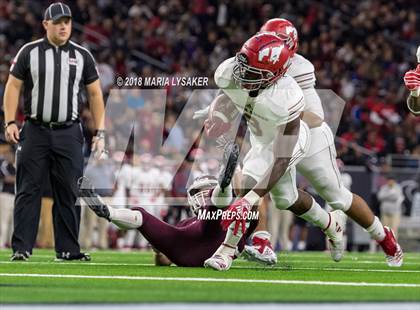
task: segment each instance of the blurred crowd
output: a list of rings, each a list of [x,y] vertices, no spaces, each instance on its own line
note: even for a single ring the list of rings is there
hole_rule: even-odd
[[[258,31],[263,22],[272,17],[284,17],[290,19],[298,30],[300,38],[299,52],[313,62],[316,69],[317,87],[332,89],[347,102],[337,135],[343,138],[338,146],[338,153],[346,164],[364,164],[364,149],[380,157],[390,153],[420,155],[420,121],[407,113],[405,106],[406,93],[402,81],[403,72],[415,65],[415,49],[420,41],[419,26],[420,8],[414,0],[344,2],[340,1],[284,1],[238,0],[229,1],[221,0],[118,1],[104,0],[93,1],[77,0],[68,3],[73,11],[74,28],[73,39],[89,48],[97,59],[103,88],[108,97],[110,87],[115,87],[115,77],[143,76],[207,76],[211,78],[216,67],[224,59],[233,55],[247,38]],[[41,24],[43,10],[50,1],[2,1],[0,3],[0,95],[1,99],[11,59],[25,42],[41,37],[44,33]],[[183,108],[190,93],[189,88],[167,87],[166,127],[173,125],[173,121]],[[183,127],[178,136],[181,141],[191,131]],[[142,99],[133,97],[128,102],[141,107]],[[147,148],[147,140],[134,141]],[[145,55],[153,58],[157,63],[148,61]],[[153,133],[153,124],[146,124],[150,129]],[[204,105],[208,102],[200,102],[196,105]],[[83,116],[90,118],[88,111]],[[358,144],[362,149],[353,147]]]
[[[124,177],[114,174],[125,165],[142,169],[148,165],[154,171],[175,173],[173,164],[182,155],[188,154],[172,183],[165,183],[165,176],[154,176],[153,180],[163,180],[160,188],[171,192],[172,197],[185,197],[189,172],[216,174],[219,162],[211,156],[213,149],[209,141],[195,142],[200,130],[192,122],[177,126],[176,121],[181,111],[190,119],[194,111],[206,106],[214,95],[211,91],[203,91],[194,96],[193,105],[183,110],[193,91],[186,87],[164,87],[166,98],[160,93],[146,92],[137,88],[128,90],[116,90],[116,77],[189,76],[203,76],[211,78],[209,88],[214,87],[212,79],[215,68],[226,58],[233,56],[247,38],[258,31],[265,21],[274,17],[283,17],[293,21],[298,31],[300,39],[298,52],[312,61],[316,69],[317,88],[332,89],[347,102],[337,134],[340,139],[337,145],[338,156],[348,165],[366,165],[366,154],[379,158],[391,153],[395,154],[420,156],[420,119],[409,114],[405,105],[406,93],[402,79],[404,72],[415,66],[415,50],[420,40],[420,20],[420,8],[415,0],[381,1],[377,0],[349,1],[283,1],[241,0],[168,0],[147,1],[95,0],[64,1],[72,8],[74,25],[72,40],[87,47],[95,56],[104,93],[108,103],[117,108],[107,118],[109,157],[106,161],[107,175],[92,175],[103,182],[116,177],[119,185],[103,195],[112,199],[116,192],[136,203],[127,191],[131,185],[122,185]],[[10,62],[24,43],[41,37],[45,34],[41,24],[43,11],[51,1],[14,1],[0,0],[0,100],[2,100]],[[85,156],[90,156],[90,142],[94,131],[91,113],[86,107],[81,113],[86,141]],[[169,222],[181,218],[185,208],[162,206],[156,214]],[[166,146],[163,159],[159,154],[160,140],[155,138],[163,135]],[[9,172],[8,157],[13,157],[13,150],[1,152]],[[192,168],[192,162],[203,153],[204,148],[207,157]],[[132,236],[119,242],[119,246],[134,245]],[[5,193],[12,178],[3,178]],[[23,121],[22,108],[17,119]],[[105,243],[98,238],[97,244],[102,247]],[[156,191],[155,198],[164,193]],[[4,114],[0,110],[0,122]],[[137,158],[134,154],[143,154]]]

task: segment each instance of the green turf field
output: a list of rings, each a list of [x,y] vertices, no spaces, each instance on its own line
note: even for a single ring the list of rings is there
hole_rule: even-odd
[[[398,269],[387,268],[382,254],[347,253],[342,262],[338,263],[332,262],[326,253],[311,252],[301,253],[282,253],[279,257],[279,263],[273,268],[264,268],[260,265],[240,260],[235,261],[232,269],[227,272],[219,272],[202,268],[154,267],[152,252],[92,252],[92,262],[72,262],[58,263],[53,261],[53,251],[36,250],[29,262],[9,262],[10,251],[0,251],[0,303],[103,303],[168,302],[282,302],[369,301],[420,301],[420,253],[405,254],[405,266]]]

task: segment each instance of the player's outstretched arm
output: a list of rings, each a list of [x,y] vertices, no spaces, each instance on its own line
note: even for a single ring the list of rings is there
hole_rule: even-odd
[[[125,230],[130,229],[136,229],[142,226],[143,221],[142,216],[140,212],[128,209],[117,209],[113,208],[105,203],[99,194],[97,194],[95,190],[91,181],[86,177],[82,177],[78,180],[79,192],[79,196],[92,211],[99,217],[104,218],[113,223],[121,229]]]

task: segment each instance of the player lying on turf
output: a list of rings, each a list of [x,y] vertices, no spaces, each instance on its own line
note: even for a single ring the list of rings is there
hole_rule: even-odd
[[[340,260],[344,251],[343,238],[343,230],[344,214],[340,211],[328,213],[320,207],[310,195],[296,188],[296,165],[304,156],[310,144],[310,132],[308,126],[299,118],[305,106],[302,91],[294,79],[285,74],[290,62],[290,50],[279,37],[273,34],[264,33],[253,36],[245,43],[237,55],[224,61],[216,70],[214,80],[223,93],[211,103],[209,118],[205,121],[206,133],[210,136],[216,136],[222,132],[213,133],[215,126],[220,122],[216,120],[223,111],[218,107],[232,107],[245,116],[250,133],[251,148],[244,158],[242,172],[241,198],[231,205],[225,213],[231,212],[243,216],[222,219],[222,224],[227,231],[225,240],[212,257],[205,261],[205,266],[218,270],[226,270],[230,268],[237,244],[246,230],[246,214],[257,207],[260,198],[270,192],[276,207],[280,209],[288,209],[297,215],[321,228],[329,238],[332,258],[336,261]]]
[[[212,219],[208,220],[194,217],[183,220],[175,226],[167,224],[140,207],[129,209],[117,209],[105,204],[99,195],[95,191],[87,178],[82,178],[80,182],[80,195],[87,205],[91,209],[99,216],[112,222],[121,229],[137,229],[149,242],[158,253],[157,258],[157,264],[166,265],[173,263],[179,266],[190,267],[202,267],[205,260],[210,257],[224,240],[226,233],[220,225],[220,218],[216,220]],[[218,206],[228,206],[232,199],[232,189],[230,183],[239,155],[239,148],[233,144],[225,146],[223,167],[219,180],[211,176],[204,176],[196,179],[188,189],[188,201],[193,212],[196,216],[200,210],[204,209],[211,214],[218,211]],[[243,250],[247,234],[238,245],[239,253]],[[250,233],[256,227],[257,221],[253,220],[251,224]]]

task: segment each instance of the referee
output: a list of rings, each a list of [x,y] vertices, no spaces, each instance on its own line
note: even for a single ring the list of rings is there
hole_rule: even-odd
[[[80,206],[75,205],[78,192],[77,180],[83,175],[83,157],[82,150],[84,139],[79,121],[79,95],[82,87],[86,87],[90,106],[97,131],[92,143],[92,149],[98,156],[104,149],[104,103],[94,58],[87,49],[69,40],[72,28],[72,15],[68,5],[58,2],[52,4],[46,9],[42,24],[47,33],[44,38],[26,44],[20,49],[12,63],[4,95],[5,135],[9,143],[18,144],[16,155],[16,192],[14,214],[14,230],[12,240],[13,254],[11,260],[28,260],[35,243],[39,222],[43,182],[49,173],[53,194],[53,218],[56,254],[58,260],[90,260],[89,255],[80,252],[78,239],[80,219]],[[15,119],[20,91],[23,87],[25,123],[19,132]]]

